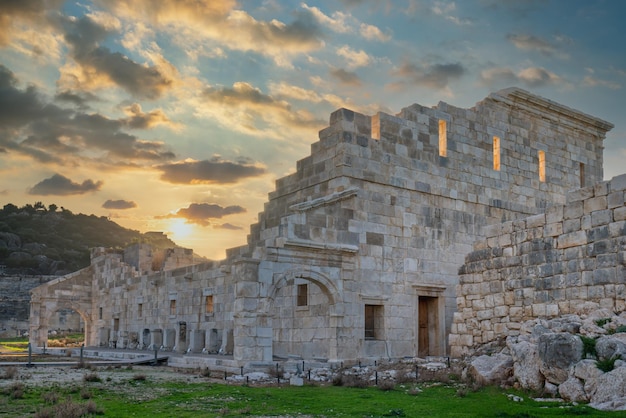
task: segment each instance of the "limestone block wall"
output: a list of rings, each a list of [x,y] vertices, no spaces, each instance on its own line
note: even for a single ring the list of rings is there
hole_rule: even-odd
[[[457,288],[457,301],[458,311],[455,315],[450,338],[451,354],[457,357],[471,353],[473,348],[506,336],[519,334],[522,321],[538,318],[552,318],[570,314],[583,314],[590,304],[617,312],[626,311],[626,174],[604,182],[568,193],[566,205],[550,206],[546,212],[520,220],[491,225],[485,228],[486,239],[475,243],[475,251],[469,254],[460,272],[460,282]]]
[[[29,314],[30,290],[49,281],[57,278],[59,276],[46,276],[42,275],[32,276],[25,275],[13,276],[0,275],[0,337],[15,337],[24,333],[29,330]]]
[[[99,345],[113,345],[125,348],[157,348],[184,352],[188,350],[218,352],[230,334],[232,344],[234,285],[217,263],[204,263],[141,275],[134,267],[123,262],[120,257],[108,255],[92,260],[92,265],[96,266],[94,289],[99,289],[100,296],[94,299],[94,323],[99,332]],[[212,298],[209,311],[207,297]]]

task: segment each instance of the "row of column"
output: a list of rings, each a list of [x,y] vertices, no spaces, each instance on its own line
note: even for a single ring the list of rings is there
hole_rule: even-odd
[[[145,328],[141,333],[132,331],[116,331],[109,328],[100,328],[98,339],[100,347],[130,349],[139,349],[173,351],[180,353],[233,354],[233,329],[187,330],[186,322],[178,322],[177,329],[171,328],[163,329],[157,328],[153,329]]]

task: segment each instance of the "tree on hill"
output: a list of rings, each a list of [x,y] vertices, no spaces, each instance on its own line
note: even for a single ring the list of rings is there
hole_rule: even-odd
[[[134,243],[147,243],[157,248],[170,248],[178,246],[162,234],[145,234],[138,231],[125,228],[103,216],[76,214],[62,207],[52,204],[46,208],[41,201],[33,205],[29,204],[19,207],[10,203],[5,205],[0,212],[0,265],[4,265],[6,273],[31,274],[66,274],[88,266],[90,262],[90,248],[97,247],[117,248],[122,249]]]

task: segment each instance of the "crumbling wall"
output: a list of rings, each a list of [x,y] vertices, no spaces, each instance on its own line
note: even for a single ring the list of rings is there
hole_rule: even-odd
[[[473,348],[510,335],[519,335],[522,322],[537,318],[553,318],[569,314],[582,314],[589,310],[589,303],[617,312],[626,311],[626,174],[604,182],[568,193],[566,205],[549,206],[546,213],[485,228],[486,239],[475,243],[475,250],[466,257],[466,263],[460,270],[460,283],[457,287],[457,302],[458,310],[455,314],[450,337],[451,353],[456,357],[472,353]]]

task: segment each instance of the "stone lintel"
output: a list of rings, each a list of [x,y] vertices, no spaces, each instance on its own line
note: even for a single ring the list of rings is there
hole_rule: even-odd
[[[284,243],[284,247],[302,247],[315,250],[334,252],[345,252],[354,254],[358,252],[359,247],[355,245],[336,243],[324,243],[307,240],[297,239],[287,239]]]
[[[300,212],[308,211],[317,207],[330,204],[356,196],[358,192],[358,188],[350,188],[345,190],[333,193],[329,195],[323,197],[300,203],[292,205],[289,208],[290,210]]]

